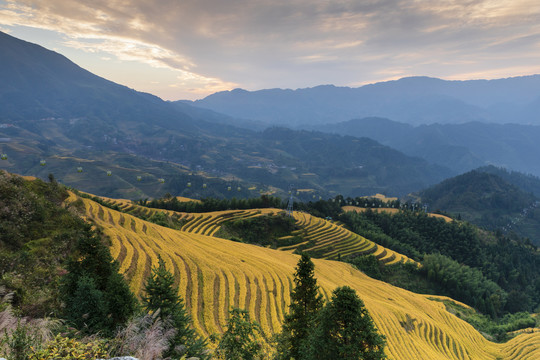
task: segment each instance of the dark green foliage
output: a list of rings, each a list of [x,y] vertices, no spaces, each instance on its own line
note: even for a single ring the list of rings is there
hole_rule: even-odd
[[[442,293],[451,296],[493,316],[499,315],[505,312],[534,311],[540,304],[540,254],[533,245],[515,236],[505,236],[481,231],[469,223],[454,221],[448,223],[441,219],[430,217],[420,212],[402,211],[392,214],[368,211],[361,213],[346,213],[341,215],[339,219],[355,232],[391,249],[402,253],[418,261],[422,262],[426,254],[440,253],[442,257],[431,257],[427,266],[432,267],[435,274],[444,268],[443,277],[431,277],[429,283],[423,286],[416,281],[407,285],[408,279],[403,279],[407,283],[395,285],[415,289],[429,289],[429,293]],[[499,299],[487,299],[498,291],[503,290]],[[450,281],[448,276],[456,276],[455,280]],[[486,290],[483,294],[474,288]],[[427,280],[427,271],[423,277]],[[494,284],[500,289],[495,289]]]
[[[310,329],[308,337],[303,347],[300,359],[309,360],[331,360],[336,359],[351,360],[362,359],[369,360],[384,359],[385,337],[379,334],[365,306],[354,290],[349,287],[345,286],[334,290],[331,300],[319,313],[316,319],[316,326]]]
[[[230,239],[235,238],[240,239],[244,242],[258,245],[277,247],[277,238],[289,235],[293,231],[297,229],[294,219],[284,214],[278,215],[267,215],[244,219],[240,219],[224,222],[221,226],[220,230],[214,236]],[[280,243],[282,247],[284,245]]]
[[[145,310],[152,313],[159,312],[159,316],[163,321],[171,323],[176,332],[170,343],[169,349],[164,356],[179,357],[186,354],[189,357],[196,356],[202,358],[206,358],[205,351],[206,342],[198,337],[195,332],[191,327],[191,319],[187,313],[182,299],[178,294],[178,289],[174,285],[174,276],[167,270],[163,260],[159,255],[157,267],[152,268],[152,274],[147,280],[144,288],[145,294],[142,299]]]
[[[368,210],[362,213],[348,212],[340,216],[340,220],[347,224],[352,230],[384,246],[404,254],[416,260],[421,260],[422,254],[439,252],[462,262],[470,266],[475,266],[479,264],[480,260],[477,255],[480,250],[481,244],[474,227],[466,223],[452,222],[447,223],[443,219],[431,217],[422,212],[403,211],[393,214]]]
[[[314,276],[314,265],[309,256],[303,253],[297,265],[294,280],[295,286],[291,292],[291,301],[289,314],[286,315],[283,324],[281,333],[277,338],[277,359],[299,359],[301,345],[306,339],[316,316],[323,304],[322,296],[319,293],[319,289],[316,278]]]
[[[60,278],[65,271],[66,261],[74,251],[78,239],[90,236],[90,227],[68,209],[61,205],[63,201],[69,195],[64,187],[55,182],[47,183],[40,180],[28,181],[0,170],[0,232],[0,271],[3,275],[0,284],[15,293],[13,305],[25,315],[36,317],[59,316],[61,307],[58,285]]]
[[[379,280],[383,280],[383,271],[386,275],[387,272],[385,268],[386,266],[380,263],[375,256],[371,255],[364,256],[358,256],[348,260],[348,262],[356,266],[356,267],[367,275],[375,279]]]
[[[68,273],[62,278],[61,297],[65,304],[65,317],[77,327],[88,334],[100,332],[107,336],[112,335],[118,326],[123,325],[135,311],[137,303],[122,275],[118,273],[119,265],[112,257],[107,246],[103,244],[99,235],[89,230],[86,234],[81,235],[78,239],[75,249],[68,262],[67,267]]]
[[[76,287],[74,292],[66,304],[66,316],[71,323],[78,329],[86,329],[85,331],[90,334],[106,329],[110,332],[107,316],[107,303],[103,292],[97,289],[94,278],[84,275],[77,279],[76,283]]]
[[[137,202],[139,205],[182,212],[205,212],[229,210],[249,209],[268,208],[282,208],[284,206],[280,198],[274,197],[264,195],[258,198],[240,199],[233,198],[227,199],[205,198],[199,201],[180,202],[176,197],[170,198],[166,197],[161,199],[155,199],[150,201],[140,200]]]
[[[343,259],[352,264],[367,275],[371,277],[414,292],[424,294],[439,294],[440,289],[437,286],[437,284],[431,281],[422,273],[417,265],[412,263],[397,263],[389,265],[385,265],[381,263],[372,255],[370,255]]]
[[[442,300],[439,298],[431,298],[435,301],[442,301],[445,305],[448,311],[455,314],[460,318],[466,321],[472,325],[479,331],[484,334],[488,334],[490,340],[494,340],[500,342],[504,342],[513,336],[510,332],[537,326],[536,321],[529,313],[523,312],[512,314],[508,314],[501,318],[495,320],[470,308],[462,306],[451,300]]]
[[[252,360],[259,359],[262,354],[261,333],[260,326],[255,322],[251,321],[248,310],[234,308],[229,313],[230,315],[227,324],[227,329],[223,335],[217,349],[218,354],[223,355],[225,360]]]
[[[420,272],[427,276],[427,279],[438,285],[438,293],[449,296],[469,304],[484,313],[496,318],[500,315],[507,301],[508,294],[495,283],[485,278],[480,270],[463,265],[449,258],[439,254],[425,255]]]
[[[523,191],[527,193],[531,193],[540,198],[540,178],[536,176],[519,172],[513,171],[508,170],[504,168],[501,168],[491,165],[483,167],[477,169],[477,171],[495,175],[499,176],[501,178],[507,182],[517,187]]]
[[[529,238],[538,245],[540,245],[540,210],[538,212],[539,198],[532,194],[539,191],[540,185],[540,179],[529,176],[509,173],[492,167],[488,167],[472,171],[444,181],[419,193],[423,202],[429,203],[432,209],[439,209],[452,214],[459,214],[461,218],[483,228],[494,231],[500,229],[507,231],[511,229],[520,236]]]
[[[318,217],[325,218],[329,217],[336,218],[342,212],[341,205],[339,202],[328,200],[320,200],[316,202],[300,203],[295,203],[294,207],[296,210],[309,212],[311,214]]]

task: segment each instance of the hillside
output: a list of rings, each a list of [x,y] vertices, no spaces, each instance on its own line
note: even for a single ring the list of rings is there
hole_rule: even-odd
[[[333,260],[343,257],[365,255],[374,255],[381,263],[390,265],[399,262],[415,262],[406,256],[379,245],[370,240],[356,234],[337,223],[302,212],[293,211],[292,219],[297,228],[275,239],[273,244],[263,244],[276,249],[295,253],[304,252],[313,257]],[[189,213],[149,208],[134,204],[130,201],[105,198],[98,198],[103,201],[103,205],[140,218],[152,220],[153,215],[164,211],[170,219],[173,228],[186,232],[197,234],[220,237],[227,235],[224,229],[228,223],[243,222],[243,226],[250,230],[248,221],[257,218],[266,217],[267,222],[272,219],[279,219],[279,215],[284,215],[286,211],[274,208],[214,211],[201,213]],[[263,245],[258,240],[266,235],[260,234],[263,230],[252,230],[252,237],[258,241],[249,242],[259,245]],[[270,226],[275,227],[280,226],[276,220]],[[264,232],[270,232],[274,229],[269,229]]]
[[[430,77],[410,77],[397,80],[377,83],[355,88],[326,85],[302,89],[270,89],[255,91],[249,91],[238,89],[216,93],[192,103],[197,106],[216,111],[235,117],[291,126],[311,125],[342,122],[355,118],[370,117],[374,116],[388,118],[409,124],[462,123],[474,121],[523,124],[539,124],[538,108],[539,104],[540,75],[491,80],[448,81]]]
[[[448,169],[432,165],[421,159],[407,156],[373,141],[305,131],[298,132],[281,129],[269,129],[258,132],[227,125],[235,122],[229,117],[211,111],[198,109],[188,104],[171,104],[151,95],[138,92],[96,76],[76,65],[60,54],[0,33],[0,45],[3,51],[0,64],[0,152],[9,158],[0,162],[0,167],[12,172],[44,178],[51,172],[64,184],[97,194],[131,198],[158,197],[168,193],[191,197],[231,197],[226,190],[229,186],[248,188],[272,188],[284,195],[290,184],[307,189],[315,189],[321,197],[336,192],[351,194],[392,191],[396,194],[405,194],[437,182],[453,174]],[[187,182],[195,184],[212,183],[204,192],[200,186],[187,189]],[[75,172],[78,167],[85,168],[82,174]],[[250,192],[243,192],[237,196],[248,197]],[[46,166],[40,166],[40,160],[45,160]]]
[[[293,270],[299,257],[293,254],[183,231],[172,230],[108,208],[88,199],[83,199],[86,217],[102,228],[112,241],[111,251],[130,281],[132,289],[139,293],[143,279],[149,274],[151,265],[157,261],[157,254],[161,255],[178,280],[180,291],[192,316],[195,328],[204,335],[223,331],[227,308],[233,305],[248,308],[254,319],[259,321],[267,335],[278,331],[289,301]],[[387,354],[391,359],[533,359],[539,356],[540,333],[521,334],[504,344],[491,343],[469,325],[447,311],[442,303],[425,296],[412,293],[369,278],[347,264],[325,260],[315,260],[316,276],[326,299],[335,287],[345,284],[353,287],[363,299],[377,326],[388,340]]]
[[[432,163],[448,167],[457,172],[462,173],[489,164],[525,173],[540,175],[540,166],[535,155],[540,152],[540,146],[537,140],[540,135],[540,125],[530,125],[482,123],[477,121],[457,124],[435,124],[414,126],[382,118],[368,117],[370,118],[358,118],[342,122],[308,127],[324,132],[361,137],[368,137],[403,152],[408,155],[420,157]]]
[[[480,226],[493,230],[500,229],[506,232],[512,231],[523,237],[528,237],[533,243],[540,244],[540,214],[538,198],[531,193],[526,192],[504,180],[500,176],[478,169],[444,181],[437,185],[417,193],[423,202],[428,204],[433,211],[440,210],[453,214]],[[524,179],[516,175],[513,179]],[[511,175],[507,173],[507,178],[511,179]],[[530,191],[535,188],[529,186]]]

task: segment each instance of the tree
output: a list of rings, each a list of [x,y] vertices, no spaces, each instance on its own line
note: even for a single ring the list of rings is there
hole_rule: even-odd
[[[206,341],[197,336],[195,332],[191,327],[191,319],[187,313],[182,299],[178,294],[178,288],[174,286],[174,277],[166,268],[165,264],[161,256],[158,256],[158,266],[153,268],[151,276],[147,280],[144,289],[146,295],[142,297],[144,309],[151,313],[159,312],[159,317],[165,322],[170,321],[177,332],[170,342],[169,350],[165,355],[166,357],[187,355],[187,357],[194,356],[202,358],[208,357],[205,353]]]
[[[351,287],[344,286],[334,290],[331,301],[321,310],[317,318],[317,326],[310,332],[307,340],[302,348],[300,359],[311,360],[330,360],[334,359],[351,360],[355,359],[376,360],[385,358],[384,350],[385,342],[384,336],[379,334],[369,314],[362,301]]]
[[[285,317],[281,333],[277,337],[277,359],[299,359],[299,355],[302,342],[306,339],[312,323],[323,304],[322,295],[319,294],[319,289],[316,278],[314,276],[314,265],[307,253],[302,255],[297,265],[294,279],[295,287],[291,292],[291,297],[290,312]]]
[[[262,331],[257,323],[250,320],[249,312],[242,309],[235,308],[230,311],[230,316],[227,325],[227,329],[223,335],[217,349],[218,354],[229,360],[247,360],[262,359],[263,352],[260,333]]]
[[[113,335],[117,327],[126,323],[129,318],[136,310],[137,302],[130,290],[122,275],[118,273],[119,267],[118,262],[114,261],[107,246],[102,243],[99,234],[90,230],[89,224],[87,230],[80,234],[72,256],[69,260],[67,266],[68,273],[63,277],[60,291],[61,297],[65,305],[65,317],[78,328],[89,334],[100,332],[106,336]]]

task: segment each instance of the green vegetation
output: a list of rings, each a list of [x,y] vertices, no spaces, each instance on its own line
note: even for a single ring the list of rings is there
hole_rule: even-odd
[[[540,246],[540,201],[533,193],[538,191],[540,181],[531,177],[521,176],[493,170],[488,168],[489,173],[477,170],[446,180],[437,185],[418,193],[424,203],[429,203],[431,209],[437,209],[453,214],[478,226],[493,231],[500,230],[506,233],[511,231],[522,237],[528,238]],[[507,181],[498,175],[504,176]],[[518,185],[514,185],[508,181],[513,182]]]
[[[351,258],[346,260],[371,277],[414,292],[424,294],[445,295],[468,304],[488,315],[485,315],[472,308],[464,308],[451,301],[444,301],[449,310],[471,324],[479,331],[490,336],[490,339],[502,342],[508,340],[509,336],[508,332],[535,326],[536,320],[527,312],[508,313],[501,315],[503,305],[514,301],[507,293],[491,280],[486,279],[480,271],[458,263],[440,254],[425,255],[425,259],[420,268],[413,264],[405,264],[399,263],[391,265],[380,264],[375,257],[370,255]]]
[[[40,180],[28,181],[0,170],[0,242],[0,286],[4,286],[8,291],[14,293],[12,305],[18,309],[22,315],[35,317],[54,316],[59,317],[62,309],[58,284],[66,271],[67,262],[80,241],[91,239],[97,240],[100,236],[91,230],[90,226],[74,214],[77,204],[73,204],[69,209],[61,206],[62,202],[68,195],[67,191],[53,179],[48,184]]]
[[[175,345],[187,346],[187,352],[205,360],[204,341],[195,336],[188,319],[182,316],[181,301],[157,304],[164,319],[146,316],[136,316],[138,304],[122,276],[118,272],[119,266],[110,254],[108,241],[98,229],[94,230],[78,216],[82,203],[78,200],[65,207],[63,202],[68,196],[68,191],[51,176],[49,184],[39,180],[29,181],[2,171],[0,175],[0,250],[0,353],[9,359],[87,359],[112,355],[125,355],[125,351],[135,354],[161,354],[169,349],[169,340]],[[165,280],[173,281],[171,274],[169,279],[158,269],[148,281],[148,299],[161,296],[159,290],[178,296]],[[147,310],[157,310],[148,305]],[[151,300],[152,305],[156,307],[156,301]]]
[[[224,222],[214,236],[243,242],[276,248],[278,244],[278,238],[290,235],[292,231],[297,230],[294,219],[284,214],[273,215],[269,214],[243,219],[238,219]],[[289,239],[289,242],[294,240],[301,241],[301,237],[293,237],[293,240]],[[282,241],[279,244],[282,245]]]
[[[511,333],[518,330],[536,327],[539,325],[535,319],[528,312],[522,312],[511,314],[507,314],[501,318],[496,320],[477,312],[476,310],[462,306],[451,300],[442,300],[448,311],[455,314],[462,319],[473,325],[476,329],[485,334],[489,334],[492,340],[499,342],[504,342],[508,340],[513,336]],[[432,298],[432,300],[441,301],[439,298]]]
[[[185,309],[184,303],[178,294],[178,290],[174,285],[174,277],[166,268],[163,260],[159,255],[157,267],[152,268],[152,274],[147,280],[144,289],[145,294],[142,299],[144,309],[148,312],[157,314],[163,322],[170,322],[176,334],[171,339],[167,350],[164,356],[171,357],[180,357],[184,355],[191,357],[196,356],[205,360],[208,356],[204,353],[206,344],[204,340],[199,338],[191,327],[191,320]]]
[[[277,347],[277,353],[276,360],[300,359],[300,353],[302,345],[307,339],[310,329],[313,324],[317,314],[323,306],[323,300],[318,287],[316,278],[314,276],[314,265],[309,256],[303,253],[297,265],[294,277],[294,282],[295,286],[291,292],[291,303],[289,308],[289,312],[285,317],[282,327],[282,332],[276,337]]]
[[[263,195],[259,198],[239,199],[234,198],[228,199],[205,198],[198,201],[193,201],[181,202],[176,198],[171,196],[167,196],[161,199],[155,199],[150,201],[146,200],[139,200],[135,203],[139,205],[162,209],[171,210],[181,212],[192,212],[197,213],[228,210],[250,209],[269,208],[280,208],[284,207],[280,198]]]
[[[248,311],[242,309],[234,308],[229,312],[229,318],[227,324],[227,329],[222,336],[217,348],[217,353],[218,357],[227,360],[231,359],[246,360],[261,360],[265,359],[263,349],[261,332],[260,327],[256,322],[251,321]]]
[[[315,320],[315,327],[310,330],[306,341],[303,345],[300,359],[309,360],[328,360],[337,359],[354,360],[367,359],[372,360],[385,359],[384,348],[386,344],[384,336],[380,335],[363,303],[354,290],[345,285],[334,290],[330,301],[318,314]]]
[[[117,327],[125,324],[136,310],[137,302],[130,290],[122,275],[118,273],[119,265],[112,257],[108,248],[97,234],[89,231],[85,236],[80,236],[77,241],[66,265],[67,273],[61,278],[60,298],[65,305],[64,317],[78,329],[88,334],[101,333],[106,336],[113,335]]]
[[[346,286],[335,289],[330,301],[325,305],[314,275],[314,265],[308,255],[303,253],[297,265],[294,280],[295,286],[291,293],[290,311],[285,317],[281,333],[277,334],[275,338],[276,346],[275,360],[288,360],[292,359],[307,360],[318,359],[322,360],[341,359],[386,359],[384,352],[385,342],[384,337],[378,333],[372,320],[363,303],[354,290]]]
[[[421,262],[428,273],[430,280],[438,283],[438,287],[427,286],[432,293],[448,295],[466,303],[491,316],[497,317],[507,312],[534,311],[540,304],[540,254],[536,248],[516,237],[506,236],[484,232],[465,222],[454,221],[449,222],[417,212],[405,211],[392,214],[367,211],[362,213],[345,213],[338,218],[357,233]],[[440,254],[440,256],[425,254]]]

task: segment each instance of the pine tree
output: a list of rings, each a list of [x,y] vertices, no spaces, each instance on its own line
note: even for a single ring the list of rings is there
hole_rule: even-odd
[[[174,276],[167,270],[163,260],[159,255],[157,267],[152,268],[152,273],[146,282],[144,290],[146,295],[142,297],[144,307],[146,311],[151,312],[159,311],[159,315],[162,321],[170,321],[175,329],[176,333],[165,356],[178,356],[187,355],[187,357],[194,356],[202,358],[208,357],[205,353],[206,342],[197,336],[195,332],[190,326],[191,320],[187,313],[182,299],[178,294],[178,290],[174,285]]]
[[[228,320],[226,332],[223,335],[217,349],[218,355],[222,356],[226,359],[243,360],[249,360],[260,359],[262,354],[262,346],[261,341],[262,337],[260,336],[261,330],[258,324],[250,320],[249,312],[242,309],[235,308],[230,311],[230,316]]]
[[[385,341],[384,336],[379,334],[365,306],[354,290],[349,287],[345,286],[334,290],[331,301],[322,309],[317,317],[317,326],[311,330],[307,340],[303,346],[300,359],[309,360],[331,360],[335,359],[350,360],[377,360],[386,358],[384,351]]]
[[[290,312],[285,317],[281,333],[277,337],[277,359],[299,359],[299,355],[302,342],[306,339],[312,323],[323,304],[322,296],[318,292],[319,288],[314,273],[314,265],[307,253],[302,255],[297,265],[294,279],[295,287],[291,292],[291,297]]]
[[[107,246],[103,244],[98,233],[91,231],[89,225],[85,232],[80,235],[74,250],[74,254],[69,260],[67,266],[68,273],[63,277],[60,291],[60,295],[65,305],[65,317],[78,328],[89,334],[100,332],[106,336],[111,336],[119,326],[123,325],[136,310],[137,302],[130,290],[122,275],[118,273],[119,267],[118,262],[114,261]]]

